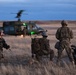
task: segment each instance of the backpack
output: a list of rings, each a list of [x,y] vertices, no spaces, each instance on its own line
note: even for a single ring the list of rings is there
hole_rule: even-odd
[[[39,39],[40,38],[32,38],[31,43],[31,45],[32,53],[35,54],[40,50]]]
[[[59,50],[60,44],[59,40],[57,43],[56,41],[55,47],[58,51]]]
[[[73,35],[72,34],[71,30],[67,27],[61,27],[58,33],[57,32],[59,40],[63,39],[63,38],[67,39],[65,38],[71,39]]]

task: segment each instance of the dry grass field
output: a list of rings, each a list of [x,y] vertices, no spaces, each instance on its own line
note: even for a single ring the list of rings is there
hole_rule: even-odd
[[[4,36],[4,37],[6,41],[11,47],[11,51],[4,49],[3,54],[4,52],[4,60],[3,58],[0,62],[0,75],[76,75],[76,68],[72,66],[72,65],[69,61],[66,53],[64,50],[62,57],[63,55],[63,59],[60,66],[59,67],[56,63],[57,50],[54,47],[54,46],[57,41],[55,37],[55,34],[58,27],[59,29],[60,25],[61,27],[60,22],[52,22],[48,23],[43,23],[45,24],[41,23],[41,24],[39,23],[40,26],[49,31],[46,33],[48,34],[48,38],[50,41],[50,48],[54,50],[55,54],[55,58],[54,58],[53,62],[49,61],[49,59],[47,58],[43,58],[43,59],[40,63],[35,60],[32,60],[31,55],[31,37],[35,37],[33,36],[27,36],[24,38],[19,37],[21,36]],[[71,43],[75,45],[76,45],[76,22],[69,22],[68,25],[73,31],[74,35],[74,39],[70,40],[72,41]],[[42,36],[38,36],[36,37],[40,37]]]

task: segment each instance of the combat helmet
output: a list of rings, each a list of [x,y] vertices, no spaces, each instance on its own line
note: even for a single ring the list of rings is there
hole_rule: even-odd
[[[61,23],[62,26],[67,26],[68,23],[66,22],[68,21],[62,20]]]

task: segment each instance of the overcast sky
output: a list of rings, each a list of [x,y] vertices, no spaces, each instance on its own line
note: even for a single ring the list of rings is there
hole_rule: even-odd
[[[64,20],[62,19],[71,20],[76,20],[76,0],[44,0],[46,1],[42,0],[0,0],[0,10],[1,8],[0,15],[0,20],[16,20],[15,16],[17,15],[15,14],[10,14],[13,13],[17,13],[19,9],[20,10],[22,9],[25,10],[26,10],[23,14],[21,18],[23,20]],[[29,15],[24,15],[27,13]]]

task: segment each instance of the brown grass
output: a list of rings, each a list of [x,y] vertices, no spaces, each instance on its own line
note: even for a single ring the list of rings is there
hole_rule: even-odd
[[[65,51],[63,53],[63,58],[59,67],[56,62],[57,53],[57,51],[54,47],[54,46],[57,41],[55,37],[55,34],[58,27],[60,27],[60,23],[58,21],[57,25],[56,23],[52,23],[44,25],[45,24],[40,24],[41,28],[42,26],[43,28],[48,30],[47,35],[48,33],[48,38],[50,41],[50,47],[54,50],[55,54],[55,58],[54,58],[53,62],[49,61],[49,59],[47,58],[43,58],[43,59],[40,63],[35,60],[34,61],[31,57],[31,37],[29,36],[24,37],[26,38],[20,38],[20,36],[14,37],[16,36],[4,36],[4,37],[6,41],[11,47],[11,51],[4,49],[4,60],[3,58],[0,62],[0,75],[76,75],[76,68],[74,67],[73,66],[69,61]],[[76,27],[75,23],[69,23],[69,27],[73,29],[74,35],[74,39],[72,40],[72,44],[75,44],[76,46],[76,42],[75,38],[76,40],[75,31],[76,33],[75,27]],[[38,36],[36,37],[40,37],[42,36]],[[33,35],[32,37],[34,37]]]

